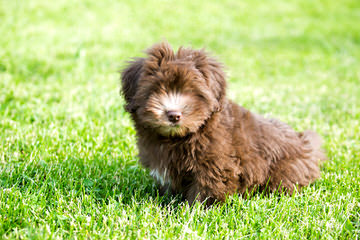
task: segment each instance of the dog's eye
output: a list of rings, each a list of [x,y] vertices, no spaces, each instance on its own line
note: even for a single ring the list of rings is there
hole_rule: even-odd
[[[207,100],[206,96],[205,96],[201,94],[196,94],[196,98],[197,97],[203,101],[206,101]]]
[[[156,83],[150,86],[149,87],[148,92],[150,93],[163,94],[167,92],[165,86],[159,82],[156,82]]]
[[[161,87],[156,90],[156,94],[161,95],[165,95],[169,93],[169,92],[165,87]]]

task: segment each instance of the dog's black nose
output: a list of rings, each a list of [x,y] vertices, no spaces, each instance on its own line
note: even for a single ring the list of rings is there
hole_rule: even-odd
[[[167,111],[167,116],[169,121],[173,123],[179,122],[181,118],[182,114],[181,112],[175,111]]]

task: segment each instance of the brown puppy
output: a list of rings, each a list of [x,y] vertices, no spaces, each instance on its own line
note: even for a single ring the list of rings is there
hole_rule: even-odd
[[[160,43],[147,50],[147,57],[135,59],[122,73],[122,92],[125,98],[127,111],[131,113],[137,132],[140,161],[162,185],[168,186],[173,193],[181,193],[191,204],[194,200],[205,201],[210,204],[216,200],[223,201],[227,194],[240,193],[257,188],[273,191],[284,190],[291,194],[297,186],[301,187],[307,185],[319,177],[319,160],[326,159],[321,147],[321,138],[313,131],[296,132],[286,124],[274,119],[266,119],[247,110],[227,99],[225,94],[226,86],[225,75],[220,64],[202,50],[196,50],[181,47],[176,54],[167,43]]]

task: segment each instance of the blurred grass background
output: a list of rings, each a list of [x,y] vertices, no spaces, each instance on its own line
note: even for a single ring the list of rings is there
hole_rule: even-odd
[[[337,1],[333,0],[310,1],[290,0],[258,1],[94,1],[0,0],[0,233],[3,239],[14,238],[42,239],[47,238],[106,238],[186,239],[293,238],[300,239],[359,238],[360,219],[359,191],[360,141],[360,2],[356,0]],[[132,123],[122,107],[123,101],[119,94],[119,70],[130,57],[143,56],[142,50],[165,38],[176,49],[181,45],[205,48],[226,65],[229,79],[228,95],[238,103],[255,112],[276,117],[287,122],[297,130],[314,129],[323,136],[329,159],[322,167],[322,178],[294,197],[258,196],[250,200],[232,196],[224,205],[205,210],[199,204],[191,208],[176,199],[158,197],[152,180],[146,171],[137,164],[135,135]]]

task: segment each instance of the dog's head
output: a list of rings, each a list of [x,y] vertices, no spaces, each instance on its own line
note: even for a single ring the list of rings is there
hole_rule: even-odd
[[[226,84],[221,65],[202,50],[193,50],[189,48],[180,48],[176,54],[168,43],[160,43],[147,50],[147,58],[139,58],[129,63],[131,64],[122,72],[122,90],[126,103],[125,109],[131,113],[138,124],[147,128],[151,128],[163,136],[184,136],[189,133],[196,132],[206,121],[213,113],[221,109],[225,93]]]

